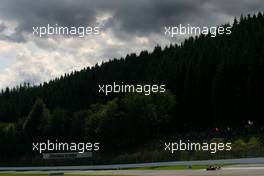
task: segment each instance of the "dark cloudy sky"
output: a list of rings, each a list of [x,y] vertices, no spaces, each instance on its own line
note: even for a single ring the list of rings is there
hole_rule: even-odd
[[[35,84],[48,80],[74,70],[79,70],[87,66],[91,66],[98,62],[116,57],[118,58],[132,52],[139,52],[146,49],[151,50],[157,44],[164,46],[172,42],[180,43],[185,36],[178,38],[171,38],[164,36],[164,26],[176,26],[180,24],[187,24],[203,26],[213,26],[231,22],[235,16],[239,17],[242,14],[255,13],[264,9],[264,4],[263,0],[44,0],[0,0],[0,89],[9,86],[13,86],[25,82],[29,82]],[[78,39],[79,38],[65,38],[65,36],[41,38],[32,35],[32,26],[45,26],[48,24],[57,24],[63,26],[100,26],[102,30],[100,35]]]

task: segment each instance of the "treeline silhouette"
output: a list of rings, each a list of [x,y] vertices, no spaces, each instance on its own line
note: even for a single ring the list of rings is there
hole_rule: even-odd
[[[110,150],[119,140],[120,148],[138,144],[144,140],[176,133],[183,133],[203,131],[216,127],[224,131],[232,129],[244,130],[249,125],[254,125],[256,129],[263,130],[264,114],[263,107],[264,91],[264,16],[261,12],[255,15],[241,16],[239,20],[235,19],[232,25],[232,34],[213,37],[202,35],[188,38],[180,45],[175,44],[162,48],[158,46],[151,52],[143,51],[138,55],[130,54],[123,58],[113,60],[62,76],[49,82],[36,86],[31,86],[27,84],[21,85],[15,88],[5,88],[0,95],[0,141],[6,141],[0,144],[0,154],[4,155],[15,148],[22,153],[32,149],[27,147],[31,141],[48,138],[80,141],[84,139],[94,141],[98,140],[103,142]],[[166,84],[167,94],[154,94],[147,96],[140,94],[113,94],[106,96],[98,91],[98,84],[112,84],[112,82],[130,84]],[[18,147],[16,143],[25,144]]]

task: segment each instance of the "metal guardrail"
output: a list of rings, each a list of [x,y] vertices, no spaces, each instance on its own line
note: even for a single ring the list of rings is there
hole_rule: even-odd
[[[101,165],[81,166],[58,166],[38,167],[0,167],[0,171],[57,171],[78,170],[107,170],[126,169],[130,168],[151,167],[169,166],[186,165],[202,165],[231,164],[264,164],[264,157],[261,157],[257,158],[248,158],[232,159],[212,160],[205,160],[185,161],[181,161],[163,162],[149,163],[129,164],[125,164],[105,165]]]
[[[68,159],[83,158],[91,158],[92,156],[92,152],[86,152],[82,153],[74,152],[65,152],[63,153],[43,153],[43,159]]]

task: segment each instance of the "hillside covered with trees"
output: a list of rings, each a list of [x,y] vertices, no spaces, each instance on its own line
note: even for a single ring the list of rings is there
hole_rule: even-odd
[[[138,55],[132,53],[123,58],[111,60],[91,68],[86,68],[78,72],[74,72],[40,85],[32,86],[26,84],[13,88],[7,88],[0,93],[0,158],[21,155],[31,152],[31,142],[47,139],[58,139],[64,141],[100,141],[107,152],[120,149],[132,148],[143,142],[170,136],[198,132],[206,132],[218,126],[222,135],[234,135],[234,133],[244,133],[247,129],[248,121],[253,122],[252,128],[257,133],[264,131],[264,113],[263,109],[264,91],[264,16],[261,12],[255,15],[245,17],[241,16],[239,20],[235,19],[232,25],[232,34],[213,37],[202,35],[187,39],[181,45],[173,44],[162,49],[159,45],[151,52],[143,51]],[[112,84],[113,82],[131,84],[166,84],[166,93],[154,94],[147,96],[140,94],[111,94],[106,96],[98,91],[98,84]]]

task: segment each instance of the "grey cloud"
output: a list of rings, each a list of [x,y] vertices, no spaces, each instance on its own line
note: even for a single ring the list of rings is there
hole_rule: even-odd
[[[4,40],[9,42],[3,42],[7,52],[12,53],[11,57],[15,57],[17,60],[9,66],[5,66],[4,71],[0,71],[0,88],[6,86],[15,85],[24,81],[29,81],[35,83],[39,83],[50,79],[77,68],[80,69],[86,66],[93,65],[98,62],[105,61],[109,58],[118,58],[132,52],[139,52],[146,49],[151,50],[154,45],[160,44],[163,46],[172,42],[180,43],[186,36],[182,36],[176,39],[166,38],[163,34],[164,25],[194,24],[192,25],[218,25],[230,21],[234,16],[261,11],[263,11],[264,7],[263,0],[159,0],[64,0],[1,0],[0,11],[0,40]],[[52,40],[41,39],[30,35],[33,26],[44,26],[48,24],[56,24],[64,26],[74,26],[95,25],[97,15],[103,12],[112,14],[111,18],[107,20],[104,26],[106,36],[97,37],[93,39],[81,40],[75,40],[68,42],[61,36]],[[142,37],[146,38],[148,42],[144,44],[138,43],[136,37]],[[12,33],[5,32],[11,28]],[[13,42],[19,42],[23,44],[17,45]],[[9,52],[8,47],[12,46]],[[14,23],[17,28],[13,28]],[[4,58],[8,55],[3,54]],[[23,58],[18,56],[22,54]],[[29,43],[22,43],[29,41]]]
[[[21,42],[25,42],[26,40],[23,35],[24,34],[20,33],[17,32],[10,35],[3,34],[2,35],[0,31],[0,40],[2,40],[7,41],[20,43]]]
[[[219,25],[228,22],[229,19],[225,18],[229,16],[232,17],[239,16],[243,13],[244,14],[260,11],[264,9],[264,5],[263,1],[259,0],[252,0],[254,1],[246,0],[226,0],[222,1],[216,0],[162,0],[147,0],[143,1],[137,0],[132,4],[126,3],[124,2],[122,7],[116,10],[115,16],[113,20],[120,25],[118,32],[121,31],[125,32],[129,34],[146,35],[149,33],[161,33],[165,25],[177,25],[181,23],[184,24],[188,23],[197,25],[201,26],[206,25]]]
[[[0,18],[7,20],[17,21],[18,25],[16,29],[16,35],[12,38],[22,42],[23,37],[22,34],[24,32],[28,33],[32,33],[32,26],[45,26],[48,24],[54,25],[56,24],[64,26],[81,26],[89,24],[93,24],[95,20],[95,13],[96,15],[95,9],[90,6],[86,3],[80,1],[77,3],[73,1],[68,1],[58,0],[54,1],[50,0],[45,1],[27,0],[15,1],[17,0],[4,0],[1,2],[0,13]]]
[[[223,0],[225,1],[214,0],[143,0],[126,1],[122,0],[98,0],[94,1],[90,0],[48,0],[44,1],[28,0],[1,0],[0,17],[12,20],[16,20],[19,24],[16,30],[17,34],[16,39],[23,41],[21,36],[17,37],[23,32],[32,32],[32,26],[41,25],[45,25],[48,23],[69,26],[76,26],[92,24],[94,23],[97,12],[104,11],[110,12],[115,15],[105,24],[105,28],[108,28],[114,31],[118,37],[126,40],[135,35],[140,36],[147,35],[150,33],[161,33],[164,25],[176,25],[180,23],[187,23],[199,25],[215,25],[226,22],[225,16],[240,16],[241,13],[248,13],[263,10],[264,4],[261,0]]]
[[[6,28],[7,30],[7,27],[4,23],[0,23],[0,33],[2,33]]]
[[[63,0],[55,0],[57,1],[49,0],[44,1],[28,0],[23,0],[19,1],[13,0],[3,0],[2,5],[1,13],[5,18],[14,19],[20,22],[19,30],[32,30],[32,25],[44,25],[48,23],[52,24],[57,23],[61,25],[79,25],[88,23],[93,22],[94,19],[95,9],[84,1],[79,0],[75,1]]]
[[[4,22],[0,23],[0,40],[4,40],[14,42],[24,42],[26,41],[22,33],[23,32],[21,32],[16,29],[14,33],[10,34],[6,34],[5,31],[8,30],[8,26],[4,23],[2,23]]]

